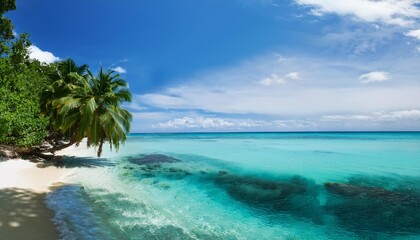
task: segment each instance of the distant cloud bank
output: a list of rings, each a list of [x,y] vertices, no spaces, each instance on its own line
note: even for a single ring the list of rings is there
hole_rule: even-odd
[[[271,121],[263,120],[241,119],[230,119],[215,117],[180,117],[182,118],[177,118],[161,123],[154,125],[155,128],[163,129],[168,130],[183,130],[187,129],[194,130],[204,130],[202,129],[211,130],[240,130],[273,129],[302,129],[314,127],[317,125],[313,122],[301,120],[275,120]]]
[[[390,122],[404,120],[420,120],[420,110],[404,110],[402,111],[394,111],[386,113],[387,112],[376,112],[371,114],[355,115],[337,115],[323,116],[323,119],[329,121],[369,121],[386,122]]]

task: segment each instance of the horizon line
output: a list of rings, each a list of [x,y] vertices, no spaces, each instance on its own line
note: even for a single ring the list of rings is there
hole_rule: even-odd
[[[220,131],[208,132],[204,131],[188,132],[181,132],[183,131],[177,132],[137,132],[129,133],[129,135],[134,134],[210,134],[231,133],[420,133],[420,130],[360,130],[354,131],[348,130],[340,130],[336,131],[332,130],[317,130],[313,131]]]

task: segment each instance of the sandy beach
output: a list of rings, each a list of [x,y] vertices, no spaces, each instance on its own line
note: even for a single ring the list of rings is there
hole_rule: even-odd
[[[70,174],[71,170],[52,166],[40,168],[37,164],[29,161],[20,159],[16,160],[0,160],[0,235],[2,239],[58,239],[58,233],[51,219],[54,215],[53,211],[47,208],[44,201],[46,194],[50,191],[50,187],[58,183],[65,181],[66,176]]]

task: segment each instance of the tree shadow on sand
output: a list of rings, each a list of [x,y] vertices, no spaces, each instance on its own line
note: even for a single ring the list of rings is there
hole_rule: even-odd
[[[102,167],[115,166],[115,163],[108,159],[104,158],[81,157],[68,157],[66,156],[59,160],[53,161],[46,161],[38,164],[37,166],[41,168],[52,166],[59,168],[91,168]]]
[[[38,239],[42,239],[46,240],[51,239],[57,239],[58,235],[57,231],[53,224],[50,220],[53,216],[53,212],[44,205],[45,193],[38,193],[23,189],[14,188],[0,189],[0,239],[34,239],[34,235]]]

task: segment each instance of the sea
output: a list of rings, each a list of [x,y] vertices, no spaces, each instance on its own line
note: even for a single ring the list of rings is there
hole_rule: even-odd
[[[47,196],[47,205],[56,212],[53,221],[57,226],[61,239],[149,239],[269,239],[297,240],[302,239],[336,239],[340,240],[361,239],[386,239],[409,240],[420,239],[420,132],[290,132],[284,133],[183,133],[161,134],[131,134],[124,145],[116,152],[107,148],[101,158],[73,156],[66,157],[60,167],[77,169],[66,181],[71,184],[58,187]]]

